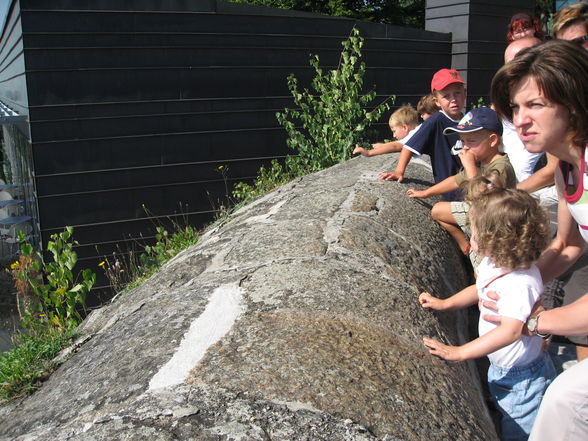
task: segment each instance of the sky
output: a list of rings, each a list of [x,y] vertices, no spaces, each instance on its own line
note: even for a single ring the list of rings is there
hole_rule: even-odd
[[[8,8],[10,4],[10,0],[0,0],[0,28],[3,27],[5,18]]]

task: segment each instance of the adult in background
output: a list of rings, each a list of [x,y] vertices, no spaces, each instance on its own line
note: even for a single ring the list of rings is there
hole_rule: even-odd
[[[556,237],[537,262],[544,282],[548,282],[571,266],[581,255],[588,240],[588,106],[588,53],[575,44],[559,40],[552,40],[526,50],[498,71],[492,82],[491,99],[498,113],[513,122],[526,149],[532,152],[548,152],[560,159],[555,178],[558,195],[558,229]],[[560,374],[547,390],[529,441],[555,440],[588,441],[588,360],[584,360]],[[528,330],[533,334],[588,335],[588,298],[586,294],[568,305],[534,314],[527,321]]]
[[[520,12],[512,16],[508,26],[506,38],[508,42],[527,37],[536,37],[543,41],[545,39],[545,35],[537,18],[530,14],[525,12]]]
[[[553,26],[553,34],[555,38],[560,39],[567,40],[582,46],[584,49],[588,50],[588,2],[582,1],[567,6],[561,9],[555,16]]]

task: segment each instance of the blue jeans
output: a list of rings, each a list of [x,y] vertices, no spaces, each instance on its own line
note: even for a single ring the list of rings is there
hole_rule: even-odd
[[[530,433],[545,391],[556,375],[555,369],[549,356],[544,350],[542,355],[528,365],[506,368],[502,368],[491,364],[488,373],[488,379],[489,389],[496,405],[501,414],[502,441],[526,441]]]

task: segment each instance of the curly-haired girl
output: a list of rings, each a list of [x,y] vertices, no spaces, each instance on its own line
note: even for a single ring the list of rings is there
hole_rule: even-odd
[[[526,440],[530,433],[543,395],[547,387],[555,377],[555,370],[550,358],[542,347],[542,339],[536,336],[523,335],[523,327],[543,290],[543,283],[539,270],[534,264],[548,244],[550,231],[547,215],[534,197],[523,190],[495,188],[487,178],[482,177],[476,182],[472,182],[469,188],[478,190],[472,201],[469,216],[472,234],[471,245],[484,259],[478,268],[478,277],[475,284],[446,299],[440,299],[424,292],[418,297],[422,307],[437,310],[454,310],[477,304],[483,309],[482,302],[490,290],[499,292],[501,300],[498,305],[502,320],[499,325],[484,320],[480,314],[478,338],[460,346],[448,346],[428,337],[423,339],[431,354],[450,361],[462,361],[487,355],[490,361],[488,376],[489,388],[501,416],[502,440]]]

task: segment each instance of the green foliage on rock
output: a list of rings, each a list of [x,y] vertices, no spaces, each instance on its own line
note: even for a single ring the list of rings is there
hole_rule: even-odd
[[[17,274],[17,278],[29,285],[37,301],[32,303],[31,309],[27,311],[23,321],[24,326],[32,329],[39,326],[50,330],[54,329],[65,330],[75,328],[82,319],[79,308],[85,308],[85,300],[96,280],[96,274],[89,269],[85,269],[75,276],[73,271],[77,263],[77,253],[72,249],[77,242],[72,239],[73,227],[66,227],[64,231],[58,234],[52,234],[47,244],[47,249],[50,259],[45,259],[41,252],[34,252],[31,244],[26,242],[23,234],[19,232],[21,256],[28,260],[26,265],[22,265]]]
[[[337,69],[325,70],[320,67],[320,61],[317,55],[311,56],[310,63],[316,73],[309,88],[299,89],[298,79],[292,74],[286,79],[296,107],[275,113],[277,120],[285,129],[288,136],[287,145],[295,155],[287,157],[283,164],[273,160],[270,169],[262,168],[256,181],[251,185],[244,183],[237,184],[233,193],[234,197],[241,201],[247,201],[288,181],[295,177],[318,171],[349,159],[352,155],[354,145],[368,137],[368,130],[371,125],[379,121],[385,111],[389,109],[388,98],[371,110],[366,109],[376,97],[375,89],[363,94],[365,64],[361,59],[361,50],[364,41],[355,27],[349,38],[342,43],[343,49]]]
[[[374,90],[362,95],[366,64],[360,61],[363,41],[355,27],[349,39],[343,42],[343,49],[339,65],[336,69],[325,72],[319,65],[320,58],[316,55],[311,58],[310,63],[316,74],[311,83],[311,90],[307,89],[300,91],[296,77],[292,74],[288,76],[288,86],[297,108],[285,110],[276,114],[277,120],[286,130],[288,134],[287,143],[291,150],[297,153],[296,163],[309,173],[329,167],[350,158],[355,143],[365,138],[368,127],[380,119],[384,111],[389,109],[388,103],[382,103],[370,112],[364,109],[377,97]]]
[[[0,354],[0,402],[24,396],[36,390],[55,368],[59,365],[54,359],[64,347],[70,344],[75,336],[75,330],[69,330],[64,332],[58,331],[53,331],[47,334],[20,334],[15,337],[15,348],[10,351]]]

